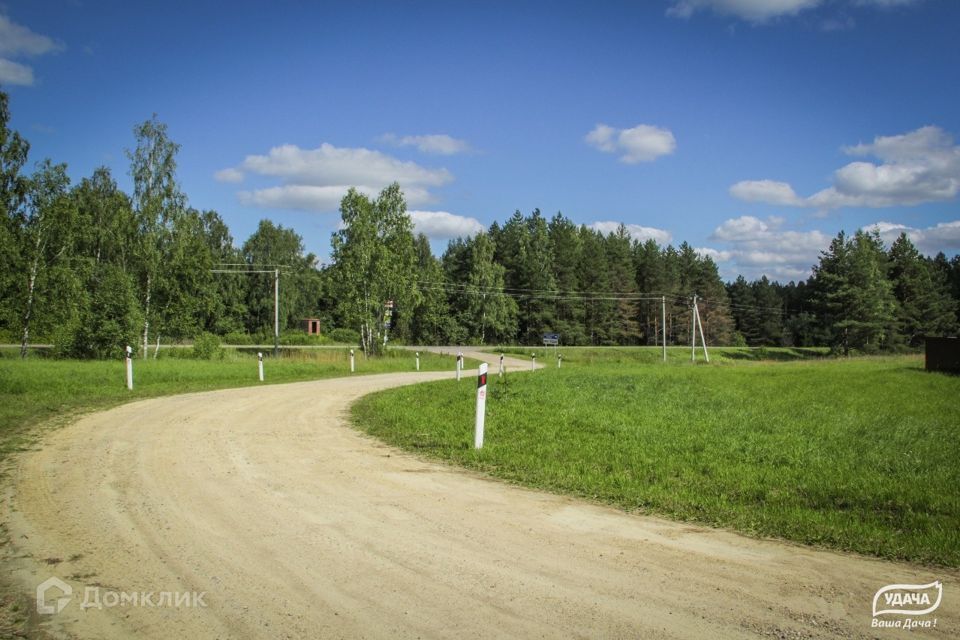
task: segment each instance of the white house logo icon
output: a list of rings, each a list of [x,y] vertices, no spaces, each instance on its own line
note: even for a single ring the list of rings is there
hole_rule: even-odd
[[[38,614],[45,615],[52,615],[61,612],[67,605],[70,601],[72,596],[72,587],[63,581],[56,577],[51,577],[39,585],[36,590],[37,610]],[[52,602],[48,604],[47,592],[54,588],[59,590],[63,595],[56,599],[55,605]]]

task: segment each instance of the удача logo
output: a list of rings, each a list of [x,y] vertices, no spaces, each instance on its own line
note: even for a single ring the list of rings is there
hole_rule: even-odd
[[[941,603],[943,587],[939,580],[931,583],[922,585],[908,584],[893,584],[883,587],[877,591],[873,599],[873,617],[888,614],[894,614],[916,616],[928,614],[936,610]]]

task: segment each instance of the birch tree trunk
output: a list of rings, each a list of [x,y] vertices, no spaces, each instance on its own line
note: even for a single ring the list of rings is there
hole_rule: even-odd
[[[28,293],[24,315],[23,324],[23,330],[20,354],[21,358],[25,359],[28,353],[29,327],[32,313],[32,309],[36,280],[39,268],[39,258],[35,256],[31,269],[28,282]]]

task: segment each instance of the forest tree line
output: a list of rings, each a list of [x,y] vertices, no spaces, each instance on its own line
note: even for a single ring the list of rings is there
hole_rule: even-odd
[[[331,265],[321,265],[295,231],[263,219],[254,233],[238,246],[218,212],[191,208],[177,181],[176,145],[156,116],[134,127],[134,148],[127,152],[133,193],[124,193],[105,166],[72,185],[65,165],[42,159],[27,173],[29,142],[9,128],[8,96],[0,91],[0,293],[0,339],[19,343],[52,342],[58,355],[83,358],[114,357],[129,343],[144,356],[165,344],[192,339],[202,333],[272,342],[274,314],[273,269],[280,269],[280,328],[296,332],[302,318],[319,317],[326,334],[336,329],[368,351],[379,351],[388,340],[416,344],[539,344],[544,333],[558,333],[566,345],[689,344],[694,294],[709,345],[829,346],[843,353],[917,348],[925,335],[955,335],[960,296],[960,257],[923,256],[904,234],[887,249],[876,232],[859,230],[850,237],[841,232],[822,254],[809,280],[784,285],[764,278],[723,283],[716,263],[684,242],[676,247],[633,240],[623,226],[608,235],[557,215],[518,212],[472,237],[453,240],[438,259],[425,236],[415,234],[399,185],[388,186],[375,199],[351,189],[341,202],[341,226],[331,239]],[[393,302],[389,328],[385,322],[387,301]]]

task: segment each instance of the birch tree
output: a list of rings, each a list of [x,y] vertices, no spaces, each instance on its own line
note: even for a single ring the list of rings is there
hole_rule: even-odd
[[[340,313],[349,326],[358,328],[361,335],[361,345],[365,354],[380,353],[383,345],[383,308],[386,301],[394,301],[394,320],[397,332],[403,334],[421,297],[415,285],[416,255],[411,222],[399,184],[395,183],[385,188],[373,202],[355,189],[350,189],[341,202],[342,227],[332,237],[332,255],[334,262],[333,284],[339,299]]]
[[[142,354],[146,358],[150,335],[151,321],[158,317],[155,303],[152,299],[158,280],[163,275],[164,255],[169,245],[175,218],[183,211],[185,199],[176,180],[176,156],[180,147],[169,139],[166,125],[160,122],[155,113],[152,118],[138,125],[134,129],[137,145],[135,150],[126,152],[131,163],[130,174],[133,180],[134,191],[132,200],[139,234],[138,247],[140,270],[140,290],[143,313]]]
[[[75,212],[65,196],[69,185],[65,164],[52,164],[48,159],[41,163],[29,182],[27,202],[20,228],[21,243],[26,259],[26,278],[22,309],[20,357],[26,359],[37,293],[38,280],[45,270],[62,258],[68,249],[71,218]]]

